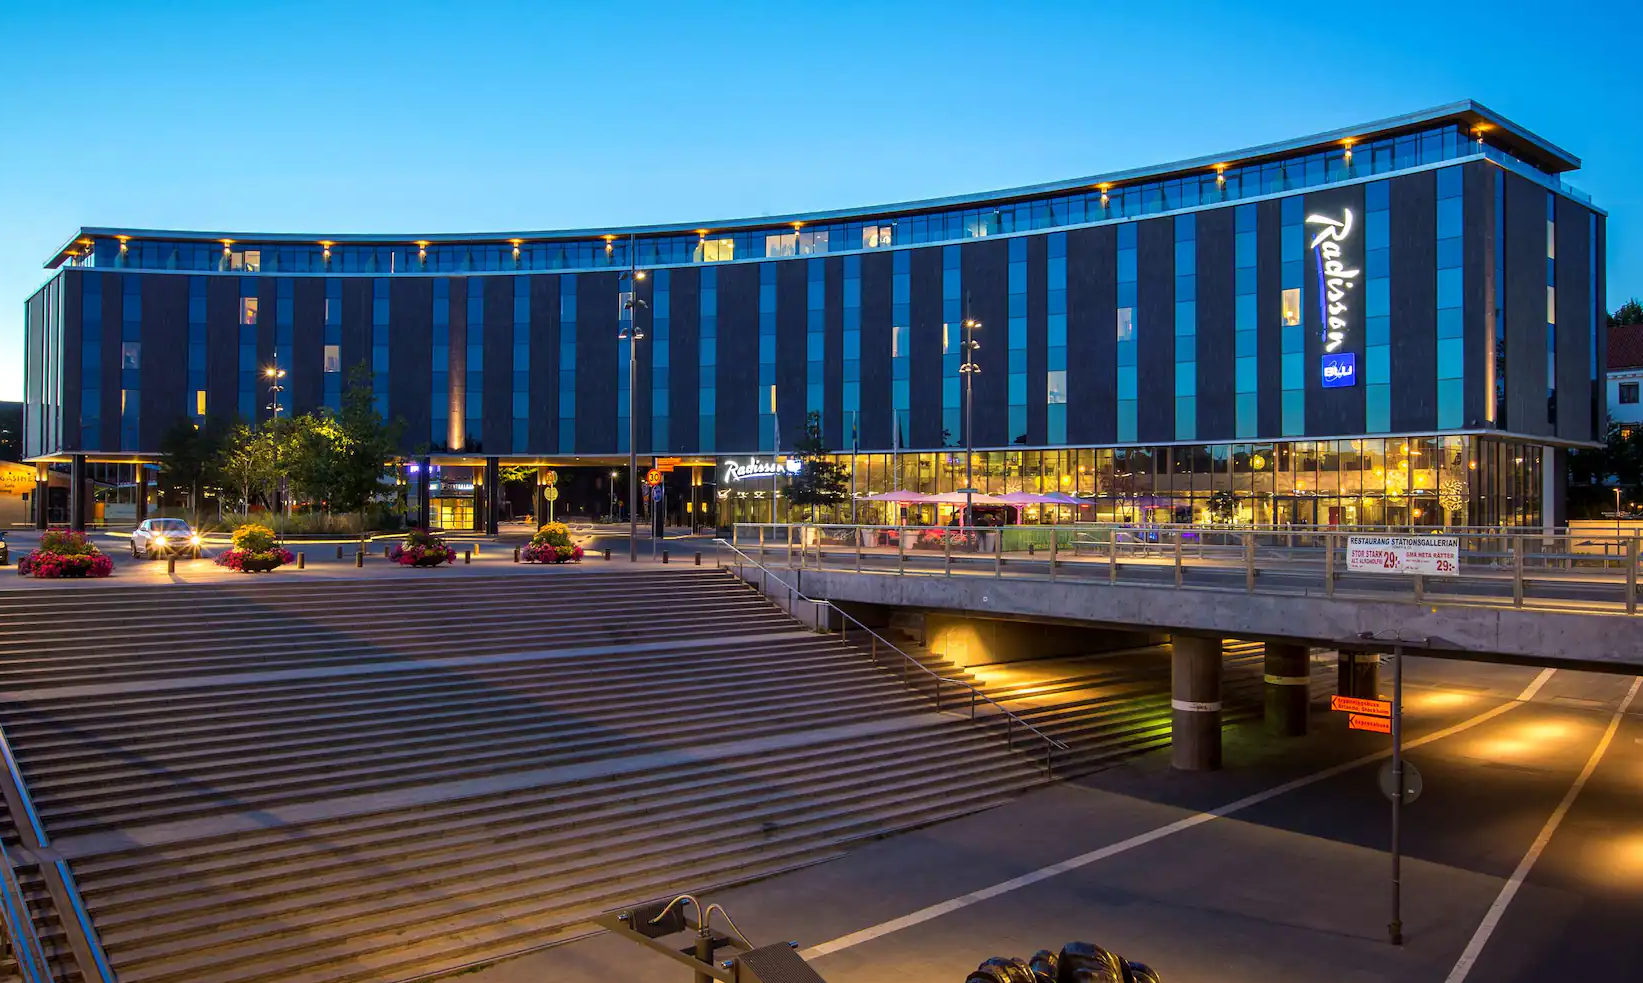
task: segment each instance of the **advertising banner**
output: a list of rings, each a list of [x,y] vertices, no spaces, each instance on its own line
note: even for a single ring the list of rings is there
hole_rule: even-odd
[[[1352,572],[1367,572],[1453,576],[1459,572],[1459,541],[1457,537],[1428,536],[1413,537],[1350,535],[1348,539],[1347,569]]]

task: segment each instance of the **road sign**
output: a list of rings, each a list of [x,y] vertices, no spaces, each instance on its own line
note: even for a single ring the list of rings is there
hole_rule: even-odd
[[[683,458],[677,457],[659,457],[655,459],[655,468],[665,473],[671,472],[676,467],[681,466]]]
[[[544,490],[544,499],[549,502],[555,502],[559,496],[558,488],[550,486]]]
[[[1390,718],[1392,710],[1391,702],[1387,701],[1347,697],[1336,695],[1331,697],[1331,709],[1358,715],[1368,715]]]
[[[1353,713],[1349,717],[1349,729],[1367,731],[1387,734],[1391,734],[1391,723],[1390,718]]]
[[[557,485],[557,475],[556,471],[550,469],[543,472],[543,483],[551,487]]]
[[[646,479],[646,483],[652,486],[656,486],[660,485],[663,479],[662,472],[656,469],[650,469],[647,474]]]
[[[1406,760],[1402,762],[1404,791],[1403,802],[1406,804],[1411,803],[1419,797],[1423,789],[1423,778],[1412,762]],[[1392,763],[1388,761],[1383,764],[1378,776],[1379,787],[1388,799],[1395,799],[1396,784],[1393,779]]]
[[[1454,576],[1458,574],[1459,560],[1459,537],[1427,536],[1404,537],[1388,536],[1349,535],[1347,559],[1349,572],[1362,572]]]
[[[653,502],[661,502],[665,494],[665,488],[658,484],[651,488]]]

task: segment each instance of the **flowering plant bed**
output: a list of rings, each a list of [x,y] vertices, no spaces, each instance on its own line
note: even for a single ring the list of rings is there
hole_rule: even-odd
[[[972,534],[954,530],[926,529],[919,532],[914,548],[927,549],[944,549],[946,544],[950,543],[953,547],[966,548],[972,545],[973,541]]]
[[[410,529],[407,534],[405,541],[390,548],[387,555],[390,560],[401,565],[416,567],[433,567],[445,563],[455,563],[456,551],[446,545],[442,539],[422,529]]]
[[[295,555],[275,542],[275,534],[271,528],[258,524],[247,524],[236,529],[233,534],[233,546],[216,557],[215,562],[230,569],[245,573],[268,572],[295,560]]]
[[[580,561],[584,555],[582,546],[572,543],[568,528],[564,523],[554,522],[543,525],[532,538],[529,544],[520,551],[520,558],[523,562],[555,564]]]
[[[20,559],[17,565],[18,574],[44,579],[97,578],[110,576],[114,570],[112,560],[89,542],[84,534],[60,530],[50,530],[42,535],[39,547]]]

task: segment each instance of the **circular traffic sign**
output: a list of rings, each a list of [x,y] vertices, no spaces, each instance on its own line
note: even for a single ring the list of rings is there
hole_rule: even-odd
[[[646,484],[653,486],[661,485],[662,479],[662,473],[656,469],[652,469],[648,471],[646,478]]]
[[[556,471],[550,469],[545,471],[543,475],[543,483],[548,486],[556,486],[557,480],[557,475]]]
[[[544,499],[549,502],[553,502],[557,500],[559,496],[559,493],[556,487],[550,486],[544,490]]]
[[[1402,800],[1404,804],[1410,804],[1418,799],[1423,789],[1423,780],[1418,770],[1412,762],[1406,760],[1402,761],[1404,791]],[[1389,800],[1395,799],[1397,786],[1394,780],[1392,761],[1386,761],[1379,771],[1378,782],[1380,789]]]

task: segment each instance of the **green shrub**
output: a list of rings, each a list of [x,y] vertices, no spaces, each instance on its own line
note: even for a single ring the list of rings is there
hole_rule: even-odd
[[[241,526],[234,531],[232,538],[234,548],[251,553],[266,553],[274,548],[276,538],[274,530],[264,525],[254,523]]]

